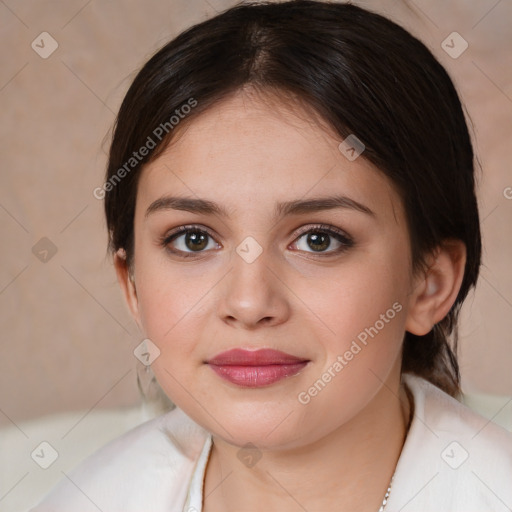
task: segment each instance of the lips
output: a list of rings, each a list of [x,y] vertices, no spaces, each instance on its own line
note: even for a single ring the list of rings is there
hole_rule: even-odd
[[[296,375],[306,366],[309,361],[283,352],[270,349],[262,349],[254,351],[239,349],[235,349],[218,354],[207,362],[211,369],[224,379],[234,384],[244,387],[261,387],[270,385],[288,377]]]

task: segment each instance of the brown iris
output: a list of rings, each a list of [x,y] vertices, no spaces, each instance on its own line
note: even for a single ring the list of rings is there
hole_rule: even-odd
[[[330,238],[328,234],[322,233],[309,233],[307,239],[307,243],[312,249],[316,251],[320,251],[324,250],[328,248],[330,244]]]
[[[206,233],[196,232],[190,232],[185,234],[185,243],[188,248],[193,251],[199,251],[203,249],[207,246],[208,242],[208,236]]]

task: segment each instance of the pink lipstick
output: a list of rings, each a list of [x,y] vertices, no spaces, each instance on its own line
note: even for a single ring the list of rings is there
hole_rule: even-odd
[[[261,387],[270,385],[283,379],[297,374],[304,368],[309,361],[272,349],[262,349],[254,351],[239,349],[234,349],[219,354],[206,362],[221,378],[243,387]]]

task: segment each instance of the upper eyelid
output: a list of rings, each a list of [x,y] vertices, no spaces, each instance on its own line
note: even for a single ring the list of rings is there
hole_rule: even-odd
[[[168,239],[175,236],[187,233],[189,231],[197,231],[204,232],[211,236],[215,238],[212,231],[208,228],[204,226],[191,224],[179,226],[169,231],[169,232],[164,235],[163,239]]]
[[[352,239],[351,235],[350,235],[343,229],[332,226],[325,224],[319,223],[315,224],[301,227],[297,235],[298,237],[308,233],[311,231],[316,231],[332,233],[342,236],[348,239]]]

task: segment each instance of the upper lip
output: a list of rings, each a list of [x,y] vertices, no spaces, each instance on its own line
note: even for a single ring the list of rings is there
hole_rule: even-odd
[[[283,352],[271,349],[246,350],[244,349],[234,349],[217,354],[206,363],[219,366],[253,366],[276,365],[295,364],[309,361],[306,359],[300,358]]]

